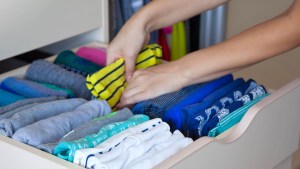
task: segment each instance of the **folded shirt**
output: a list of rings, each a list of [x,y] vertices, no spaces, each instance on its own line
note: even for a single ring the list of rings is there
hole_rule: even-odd
[[[189,121],[192,121],[188,119],[190,118],[193,118],[194,116],[197,112],[201,112],[208,108],[209,107],[215,102],[219,99],[223,97],[230,92],[240,86],[246,82],[241,78],[239,78],[228,84],[222,87],[215,91],[210,94],[200,102],[198,103],[187,106],[182,109],[181,112],[185,118],[186,119],[187,119],[184,123],[183,130],[183,134],[187,136],[190,136],[188,132],[188,125],[187,121]]]
[[[184,107],[201,101],[207,96],[214,91],[223,86],[233,81],[233,76],[230,74],[211,81],[207,83],[195,90],[191,93],[185,98],[170,108],[164,113],[163,120],[169,124],[171,128],[171,131],[177,130],[182,131],[183,129],[183,124],[185,121],[184,117],[181,112],[181,111]]]
[[[209,131],[215,127],[223,118],[232,112],[246,104],[252,100],[256,99],[266,94],[267,93],[266,89],[262,86],[257,86],[247,94],[239,98],[234,100],[231,104],[225,107],[220,110],[210,119],[205,123],[203,127],[201,132],[202,132],[204,136],[207,136]]]
[[[114,112],[105,115],[98,118],[96,118],[76,128],[68,133],[56,143],[51,143],[39,145],[38,148],[42,150],[52,154],[55,148],[60,142],[64,142],[76,140],[92,134],[97,134],[102,127],[111,123],[124,121],[132,117],[134,115],[133,114],[128,108],[124,108],[124,109]]]
[[[176,153],[193,142],[191,138],[185,138],[181,132],[177,130],[175,130],[172,136],[167,139],[164,142],[157,144],[150,149],[147,153],[131,162],[123,167],[123,168],[138,169],[142,168],[144,169],[148,169],[152,168]]]
[[[157,127],[155,126],[160,126],[161,123],[162,125],[162,120],[158,118],[157,118],[145,122],[131,128],[129,128],[111,137],[105,141],[94,148],[89,148],[78,150],[77,150],[75,154],[73,163],[78,164],[82,166],[87,167],[87,163],[91,157],[95,156],[97,154],[102,154],[107,153],[111,151],[117,147],[129,136],[139,133],[144,133],[151,129]]]
[[[256,88],[256,83],[251,79],[231,91],[227,94],[213,103],[210,107],[203,109],[198,112],[194,114],[189,114],[189,116],[187,120],[188,131],[187,132],[189,137],[193,138],[195,140],[204,135],[202,132],[203,127],[216,113],[230,104],[241,97],[247,92],[248,92],[250,88],[252,90],[255,86]]]
[[[54,64],[56,64],[66,69],[75,73],[82,74],[80,75],[86,76],[89,74],[91,74],[96,72],[103,68],[103,67],[96,64],[90,61],[78,56],[73,52],[69,50],[67,50],[62,52],[56,57],[55,61],[54,59]]]
[[[94,118],[102,116],[107,114],[111,112],[111,109],[107,102],[105,101],[92,100],[83,104],[79,106],[73,110],[42,120],[36,122],[32,124],[20,129],[16,131],[12,138],[17,141],[36,147],[42,144],[49,143],[57,142],[66,134],[75,128],[85,123]]]
[[[125,121],[114,123],[107,125],[101,128],[97,135],[95,134],[87,136],[78,140],[76,140],[69,142],[62,142],[58,145],[55,148],[53,154],[61,158],[72,162],[74,157],[75,152],[80,149],[87,148],[93,148],[114,135],[126,129],[137,125],[149,120],[149,117],[145,115],[136,115]]]
[[[93,62],[100,66],[105,66],[106,64],[106,50],[103,48],[84,47],[80,47],[76,52],[76,56],[77,55],[83,58]]]
[[[2,88],[13,93],[29,98],[36,98],[53,96],[68,97],[68,93],[61,91],[51,89],[44,86],[35,82],[29,80],[13,77],[8,77],[1,82],[1,88]]]
[[[91,98],[91,95],[85,84],[85,77],[81,75],[68,71],[61,67],[45,60],[36,60],[31,64],[27,70],[25,75],[25,79],[28,79],[34,81],[53,84],[73,91],[77,97],[84,98],[88,100],[92,99]]]
[[[5,114],[13,110],[21,107],[27,105],[34,103],[40,103],[50,101],[61,99],[65,99],[63,97],[51,96],[52,97],[36,98],[26,99],[20,100],[6,106],[2,107],[0,107],[0,116]]]
[[[86,79],[86,85],[91,92],[93,96],[99,99],[107,100],[107,101],[114,111],[116,106],[119,102],[122,94],[126,86],[125,69],[125,59],[121,58],[97,72],[91,75],[88,75]],[[156,65],[161,63],[161,59],[162,55],[161,48],[160,46],[153,44],[155,45],[149,45],[144,49],[140,53],[137,58],[136,63],[136,69],[140,69],[145,68]]]
[[[59,87],[59,86],[47,83],[40,82],[36,82],[48,88],[58,91],[62,91],[68,94],[68,98],[74,98],[76,97],[73,91],[69,89]]]
[[[10,137],[19,129],[36,122],[40,120],[48,118],[69,111],[71,111],[80,105],[86,102],[86,100],[79,98],[77,99],[73,99],[57,100],[49,102],[42,103],[34,106],[33,107],[19,112],[10,117],[11,118],[1,120],[0,123],[0,134],[5,136]]]
[[[1,89],[0,90],[0,107],[3,107],[9,105],[18,101],[26,99],[26,97],[18,95],[8,91]]]
[[[208,134],[209,137],[215,137],[232,127],[236,124],[239,123],[247,111],[254,105],[269,95],[270,94],[266,94],[262,96],[251,101],[247,103],[243,106],[236,110],[226,116],[219,122],[218,123],[215,128],[211,129]]]
[[[110,151],[106,153],[100,154],[98,153],[91,157],[87,161],[87,167],[89,168],[93,167],[94,168],[123,168],[127,164],[137,158],[141,156],[148,151],[155,145],[160,143],[168,138],[173,134],[169,131],[169,127],[165,122],[159,125],[144,132],[140,133],[135,133],[127,137]]]

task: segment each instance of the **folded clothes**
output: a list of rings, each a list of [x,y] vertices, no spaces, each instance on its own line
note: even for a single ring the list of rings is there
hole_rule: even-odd
[[[83,76],[66,70],[57,65],[51,63],[45,60],[35,60],[29,67],[26,72],[25,77],[27,79],[40,82],[48,83],[56,85],[60,87],[66,88],[71,90],[75,93],[77,97],[85,98],[85,99],[89,100],[91,99],[91,95],[85,84],[85,77]]]
[[[151,118],[162,118],[167,109],[168,109],[183,99],[187,96],[193,91],[202,86],[204,84],[198,84],[194,85],[188,86],[178,91],[173,92],[162,95],[155,98],[143,101],[138,103],[134,106],[132,110],[134,114],[144,114],[150,117]]]
[[[75,95],[73,91],[69,89],[63,88],[60,87],[52,84],[40,82],[36,82],[48,88],[59,91],[62,91],[68,94],[68,98],[75,98]]]
[[[93,95],[94,96],[99,99],[107,100],[107,101],[113,110],[119,102],[122,94],[126,86],[125,69],[125,59],[121,58],[97,72],[91,75],[88,75],[86,79],[86,85]],[[162,55],[161,48],[160,46],[153,44],[155,45],[149,45],[144,49],[140,53],[137,58],[136,63],[136,69],[141,69],[156,65],[161,63],[161,59]]]
[[[126,129],[137,125],[149,120],[149,117],[144,115],[136,115],[125,121],[109,124],[101,128],[97,135],[95,134],[87,136],[78,140],[76,140],[69,142],[62,142],[57,146],[55,148],[53,154],[54,154],[60,158],[67,160],[72,162],[76,151],[77,150],[85,148],[92,148],[96,146],[109,138],[114,135]]]
[[[103,67],[96,64],[90,61],[78,56],[73,52],[69,50],[67,50],[62,52],[55,58],[54,63],[66,69],[75,73],[82,74],[80,75],[86,76],[89,74],[95,73],[96,72],[103,68]]]
[[[71,111],[80,105],[86,102],[86,100],[78,98],[79,99],[73,99],[57,100],[49,102],[38,104],[28,109],[23,110],[15,114],[9,118],[7,119],[2,119],[0,122],[0,134],[4,135],[5,136],[10,137],[19,129],[29,125],[38,121],[44,119],[69,111]]]
[[[80,47],[76,52],[76,56],[77,55],[83,58],[93,62],[97,64],[97,65],[104,66],[106,65],[106,50],[103,48],[84,47]]]
[[[169,130],[169,124],[163,123],[159,125],[144,132],[140,133],[138,132],[128,136],[121,142],[117,145],[111,145],[115,148],[105,153],[100,154],[98,153],[91,156],[91,154],[87,160],[87,164],[86,167],[91,168],[99,168],[97,169],[104,168],[123,168],[123,166],[129,163],[135,159],[141,156],[151,149],[155,145],[160,143],[170,137],[173,134]]]
[[[158,164],[165,160],[193,142],[191,138],[185,138],[181,132],[177,130],[176,129],[171,137],[170,137],[164,142],[157,144],[150,149],[147,153],[131,162],[123,167],[123,168],[138,169],[142,168],[144,169],[148,169],[152,168]]]
[[[230,74],[211,81],[207,83],[195,90],[191,93],[185,98],[179,102],[177,103],[166,111],[163,116],[163,121],[167,122],[170,126],[171,127],[171,131],[177,130],[182,131],[183,129],[183,123],[187,120],[183,118],[186,118],[182,115],[181,110],[186,106],[197,103],[201,101],[211,93],[221,87],[233,81],[233,76]]]
[[[202,132],[204,136],[207,136],[210,130],[214,128],[223,118],[232,112],[246,104],[251,101],[260,97],[261,97],[267,93],[267,92],[263,86],[257,86],[247,94],[235,100],[234,101],[234,102],[218,111],[214,116],[205,123],[203,127],[201,132]]]
[[[94,118],[102,116],[107,114],[111,112],[111,109],[107,102],[105,101],[92,100],[83,104],[79,106],[73,110],[45,119],[41,120],[18,130],[15,133],[12,137],[13,139],[26,144],[36,147],[39,145],[47,143],[51,143],[59,141],[63,136],[75,128],[85,123]]]
[[[26,99],[26,97],[21,96],[10,92],[2,89],[0,89],[0,107],[3,107],[9,105],[18,101]]]
[[[86,167],[87,163],[89,160],[89,158],[95,156],[95,154],[102,154],[107,153],[111,151],[117,147],[129,136],[139,133],[144,133],[153,128],[161,125],[162,124],[162,120],[158,118],[157,118],[145,122],[131,128],[129,128],[111,137],[105,141],[94,148],[87,148],[79,150],[77,150],[75,154],[73,163],[81,165]],[[168,125],[163,127],[165,127],[169,129]]]
[[[243,106],[236,110],[226,116],[217,124],[215,128],[211,129],[208,134],[209,137],[215,137],[232,127],[236,124],[239,123],[247,111],[254,105],[260,101],[264,98],[268,96],[270,94],[266,94],[262,96],[247,103]]]
[[[234,102],[236,100],[240,98],[249,91],[249,89],[253,90],[252,89],[257,86],[255,82],[254,81],[250,79],[246,83],[242,83],[241,85],[229,92],[224,96],[216,100],[210,107],[200,110],[200,111],[193,114],[189,114],[186,122],[187,126],[187,130],[188,136],[189,137],[193,138],[195,140],[204,135],[202,132],[203,127],[218,111]]]
[[[52,97],[37,98],[27,99],[16,101],[16,102],[3,107],[0,107],[0,116],[9,112],[20,107],[34,103],[40,103],[50,101],[62,99],[64,98],[62,97],[50,96]]]
[[[56,143],[43,144],[38,146],[38,148],[44,151],[48,152],[52,154],[54,150],[54,149],[60,142],[64,142],[76,140],[92,134],[97,134],[102,127],[111,123],[124,121],[132,117],[133,115],[131,111],[127,108],[123,108],[125,109],[119,110],[119,111],[107,114],[107,115],[96,118],[76,128],[67,134]]]
[[[59,91],[48,88],[42,85],[32,81],[24,79],[22,79],[14,77],[8,77],[1,82],[1,88],[2,88],[13,93],[29,98],[36,98],[52,96],[68,97],[68,93],[66,93],[63,91]]]

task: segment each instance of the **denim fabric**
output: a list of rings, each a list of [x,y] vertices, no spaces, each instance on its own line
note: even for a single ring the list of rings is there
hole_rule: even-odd
[[[145,114],[149,116],[151,118],[162,118],[164,113],[166,112],[166,110],[173,106],[175,104],[183,99],[192,92],[201,86],[202,86],[202,84],[198,84],[196,85],[192,85],[184,88],[179,91],[174,92],[162,95],[153,99],[148,100],[140,102],[135,105],[132,110],[134,114]]]
[[[173,106],[169,108],[165,114],[163,116],[163,121],[167,122],[170,126],[171,127],[171,131],[178,130],[182,131],[183,127],[183,122],[185,122],[184,116],[181,113],[181,111],[184,107],[201,101],[211,93],[221,87],[233,81],[233,76],[230,74],[217,79],[216,79],[205,84],[199,88],[190,93],[188,96],[177,103]]]
[[[254,105],[269,95],[270,94],[266,94],[262,96],[249,102],[243,106],[233,112],[229,114],[220,121],[216,126],[216,127],[209,131],[208,136],[211,137],[215,137],[232,127],[236,124],[239,123],[247,111]]]
[[[188,119],[194,117],[194,115],[198,113],[203,111],[209,107],[212,106],[213,103],[219,99],[227,95],[228,93],[237,88],[243,84],[245,84],[245,81],[241,78],[239,78],[228,84],[223,87],[222,87],[210,94],[199,103],[194,104],[187,106],[181,110],[181,115],[182,113],[186,120],[184,123],[183,133],[184,135],[188,135],[187,131],[188,127],[188,125],[187,121],[191,121],[191,119]]]
[[[196,139],[202,136],[202,128],[207,121],[216,114],[219,110],[228,105],[234,101],[234,99],[237,99],[243,96],[248,90],[248,89],[252,89],[256,87],[256,83],[252,80],[248,80],[247,83],[244,83],[236,88],[227,93],[226,95],[220,98],[216,101],[210,107],[200,110],[200,111],[193,114],[189,114],[188,118],[186,122],[187,126],[187,136]]]
[[[103,100],[101,101],[96,100],[92,100],[81,105],[76,108],[76,109],[39,121],[20,129],[16,131],[12,138],[20,142],[36,147],[41,144],[57,142],[66,134],[77,127],[93,119],[107,114],[111,112],[111,109],[107,102]]]
[[[29,98],[36,98],[52,96],[68,97],[68,93],[67,93],[63,91],[54,90],[46,87],[40,84],[29,80],[17,78],[15,77],[8,77],[1,82],[1,88],[2,88],[13,93]]]
[[[236,99],[229,105],[219,111],[210,119],[205,123],[202,129],[202,132],[201,132],[203,136],[207,136],[209,131],[215,127],[222,119],[232,112],[246,104],[251,101],[260,97],[261,97],[267,93],[267,92],[263,86],[258,86],[252,90],[247,94],[237,99]]]

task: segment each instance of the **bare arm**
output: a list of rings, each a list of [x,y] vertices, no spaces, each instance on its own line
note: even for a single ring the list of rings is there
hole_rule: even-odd
[[[180,89],[185,86],[210,80],[229,73],[233,72],[242,68],[269,58],[287,51],[299,46],[300,42],[300,0],[295,0],[290,8],[280,15],[270,20],[253,27],[231,38],[224,42],[214,46],[188,54],[188,55],[177,61],[151,68],[147,70],[137,71],[130,82],[122,97],[121,106],[127,105],[151,98]]]

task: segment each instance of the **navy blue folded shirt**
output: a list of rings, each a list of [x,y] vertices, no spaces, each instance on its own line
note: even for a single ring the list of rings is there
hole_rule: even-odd
[[[201,101],[211,93],[221,87],[233,81],[233,76],[230,74],[208,82],[199,88],[190,93],[187,97],[183,99],[171,107],[164,113],[163,117],[163,121],[167,122],[170,126],[170,130],[173,131],[178,130],[182,131],[183,127],[183,123],[185,120],[181,113],[181,109],[188,105],[194,104]]]

